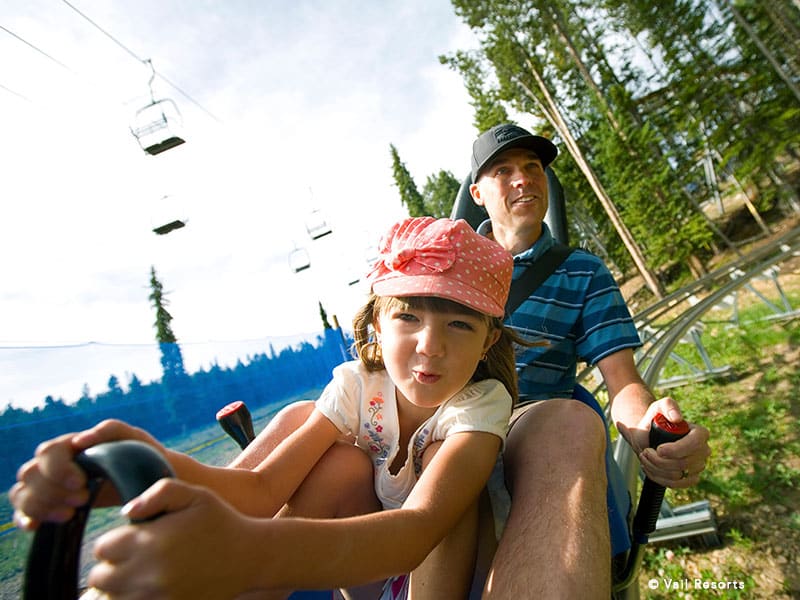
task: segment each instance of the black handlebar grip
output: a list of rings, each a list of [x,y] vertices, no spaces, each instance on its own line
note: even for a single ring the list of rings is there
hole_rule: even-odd
[[[241,401],[236,401],[227,405],[218,411],[216,415],[217,420],[225,432],[235,440],[243,451],[255,437],[251,415],[245,403]]]
[[[175,477],[171,467],[157,451],[147,444],[131,440],[126,440],[100,444],[86,450],[75,457],[75,461],[86,473],[89,480],[90,501],[78,509],[72,519],[64,523],[42,523],[36,531],[29,553],[26,568],[23,595],[24,600],[75,600],[78,596],[79,559],[84,529],[92,503],[103,481],[109,480],[116,489],[124,504],[136,497],[162,477]]]
[[[633,523],[633,530],[634,538],[641,543],[646,543],[648,535],[655,530],[666,488],[646,477],[645,479]],[[665,416],[660,413],[652,420],[649,437],[649,446],[656,449],[660,444],[679,440],[689,432],[689,424],[685,421],[674,423],[670,422]]]

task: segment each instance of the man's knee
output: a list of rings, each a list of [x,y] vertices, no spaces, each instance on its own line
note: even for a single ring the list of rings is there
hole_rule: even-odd
[[[513,423],[507,438],[504,459],[508,476],[508,472],[532,463],[544,463],[552,466],[582,468],[588,468],[597,464],[599,457],[603,457],[606,449],[606,434],[605,423],[598,413],[589,406],[578,400],[570,399],[558,399],[539,402],[529,408]]]

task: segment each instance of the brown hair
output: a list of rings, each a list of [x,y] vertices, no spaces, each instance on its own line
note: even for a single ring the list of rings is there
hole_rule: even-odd
[[[485,360],[479,362],[470,381],[475,382],[491,378],[499,380],[506,388],[515,405],[518,399],[517,378],[514,349],[514,344],[531,345],[523,340],[512,330],[504,325],[500,318],[490,316],[455,302],[440,297],[414,296],[404,297],[378,296],[371,294],[369,300],[356,314],[353,320],[354,338],[354,351],[368,370],[377,371],[385,369],[380,350],[374,334],[374,324],[381,312],[394,307],[402,307],[431,310],[435,312],[452,311],[455,306],[459,312],[480,317],[485,321],[490,331],[497,330],[501,332],[499,338],[487,351]]]

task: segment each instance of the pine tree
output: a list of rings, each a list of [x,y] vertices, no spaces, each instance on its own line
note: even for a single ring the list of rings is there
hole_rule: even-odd
[[[328,320],[327,314],[323,306],[321,301],[319,301],[319,309],[320,315],[322,322],[324,330],[333,329]]]
[[[482,104],[488,98],[497,97],[519,112],[529,113],[548,123],[560,136],[573,160],[584,176],[653,294],[660,298],[663,294],[661,284],[652,272],[638,243],[621,217],[620,212],[601,182],[603,176],[593,165],[584,143],[578,141],[581,130],[571,123],[564,106],[576,111],[590,107],[591,96],[568,55],[555,49],[563,46],[563,40],[552,28],[553,16],[548,7],[543,8],[535,1],[522,2],[513,0],[493,2],[490,8],[463,0],[453,0],[456,11],[478,33],[481,40],[481,50],[466,61],[455,64],[467,69],[472,65],[482,65],[482,71],[479,75],[462,73],[470,92],[486,87],[475,102]],[[577,85],[583,92],[563,101],[559,96],[576,88]]]
[[[151,266],[150,286],[152,291],[148,297],[156,311],[156,318],[154,325],[156,332],[156,337],[161,353],[161,362],[164,380],[168,382],[177,377],[185,375],[182,353],[170,324],[173,318],[166,308],[168,302],[163,291],[163,286],[157,277],[155,268]]]
[[[461,74],[473,102],[476,128],[483,131],[511,112],[525,116],[523,126],[553,138],[565,153],[555,166],[571,204],[583,202],[582,217],[590,216],[598,227],[593,233],[621,267],[628,267],[632,259],[653,290],[660,283],[647,272],[686,263],[696,276],[704,269],[701,258],[717,251],[717,241],[737,249],[702,207],[709,202],[719,202],[723,194],[738,194],[763,232],[770,232],[758,212],[782,202],[791,210],[800,210],[800,204],[786,165],[797,164],[800,141],[800,98],[798,94],[800,5],[783,0],[766,3],[718,0],[497,0],[483,3],[452,0],[456,13],[478,34],[480,49],[440,58]]]
[[[415,217],[426,215],[424,201],[422,195],[418,190],[412,177],[405,165],[400,159],[399,154],[395,146],[390,143],[390,152],[392,160],[393,177],[400,194],[401,203],[406,207],[410,216]]]
[[[460,188],[460,182],[450,171],[440,170],[437,174],[428,176],[422,194],[424,200],[425,214],[438,218],[449,217],[452,211],[453,205]]]

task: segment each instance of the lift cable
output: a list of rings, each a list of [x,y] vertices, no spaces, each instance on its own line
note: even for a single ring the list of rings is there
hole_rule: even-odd
[[[144,60],[137,55],[108,32],[101,27],[94,21],[84,13],[82,12],[67,0],[62,0],[63,2],[82,17],[110,39],[132,57],[139,62],[144,62]]]
[[[128,54],[137,61],[144,64],[148,63],[150,59],[144,59],[140,57],[134,52],[84,13],[77,8],[67,0],[61,0],[74,11],[97,29],[121,48]],[[187,93],[178,86],[169,80],[160,73],[156,72],[156,75],[177,91],[188,100],[217,122],[221,122],[218,118]]]
[[[38,47],[0,24],[0,29],[1,29],[13,37],[22,42],[28,46],[63,68],[69,71],[75,73],[69,67],[60,61]]]
[[[20,93],[17,92],[0,83],[0,89],[2,89],[10,94],[11,94],[17,97],[30,103],[34,102],[29,98]]]

